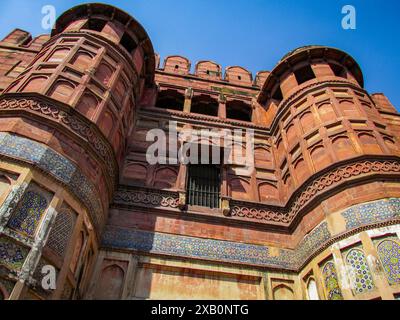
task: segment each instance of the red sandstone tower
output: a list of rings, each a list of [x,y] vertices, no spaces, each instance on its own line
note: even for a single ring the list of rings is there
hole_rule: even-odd
[[[89,4],[72,8],[59,18],[51,35],[32,38],[25,31],[15,30],[0,43],[0,174],[0,298],[7,299],[355,299],[398,299],[400,291],[400,220],[399,150],[400,116],[383,94],[371,95],[364,90],[362,71],[352,57],[337,49],[318,46],[302,47],[286,55],[271,72],[259,72],[254,79],[251,73],[239,66],[228,67],[224,74],[220,65],[210,61],[199,61],[191,74],[191,62],[180,56],[168,56],[162,66],[144,29],[129,15],[116,8],[101,4]],[[213,129],[219,139],[200,139],[189,142],[201,146],[210,146],[222,154],[230,152],[220,139],[224,132],[254,132],[254,162],[250,167],[235,159],[215,165],[172,162],[149,164],[146,154],[152,143],[146,138],[153,128],[166,133],[169,145],[177,141],[180,148],[189,143],[178,139],[178,133],[187,132],[193,136],[203,129]],[[50,265],[56,270],[56,287],[44,289],[42,269]],[[235,149],[245,150],[249,143],[232,141]],[[169,160],[177,156],[167,153]]]

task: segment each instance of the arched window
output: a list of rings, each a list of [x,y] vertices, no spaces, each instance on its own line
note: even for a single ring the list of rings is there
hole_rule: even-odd
[[[226,117],[229,119],[233,119],[243,121],[251,122],[252,114],[251,106],[244,102],[236,100],[233,101],[230,101],[226,103]]]
[[[333,262],[327,262],[323,268],[322,272],[325,286],[327,292],[327,296],[328,300],[343,300],[343,298],[339,283],[335,266]]]
[[[400,245],[396,241],[390,240],[384,240],[378,245],[377,250],[385,272],[388,282],[392,285],[400,283]]]
[[[311,300],[320,300],[318,292],[317,285],[314,279],[310,279],[308,282],[307,289],[308,299]]]
[[[206,115],[211,116],[218,116],[218,114],[219,104],[217,100],[209,96],[205,95],[199,95],[201,96],[197,96],[192,99],[191,112],[194,113]]]
[[[49,204],[49,200],[45,195],[33,190],[28,190],[23,196],[17,208],[8,223],[8,227],[21,232],[30,236],[34,236],[37,228]]]
[[[352,288],[355,294],[359,294],[367,292],[373,290],[375,286],[373,280],[372,275],[365,256],[361,250],[357,249],[352,249],[347,253],[346,258],[346,262],[349,269]]]
[[[175,90],[164,90],[160,92],[159,92],[157,101],[156,106],[158,108],[175,110],[179,111],[183,111],[184,107],[184,102],[185,100],[184,95]]]

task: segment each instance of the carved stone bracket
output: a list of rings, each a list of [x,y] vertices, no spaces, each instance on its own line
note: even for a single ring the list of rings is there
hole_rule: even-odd
[[[186,203],[187,198],[186,196],[186,192],[179,192],[179,208],[182,210],[186,210],[187,206],[187,201]]]
[[[224,215],[225,216],[227,217],[231,215],[231,207],[230,203],[231,199],[226,197],[224,198],[222,198],[221,203],[222,211]]]
[[[115,194],[114,199],[114,203],[125,205],[139,206],[152,207],[160,207],[176,209],[179,208],[180,202],[180,198],[178,193],[172,192],[159,192],[148,190],[144,190],[140,189],[136,190],[130,189],[131,190],[125,189],[127,190],[118,190]]]
[[[319,194],[323,193],[329,188],[333,187],[347,180],[358,178],[364,175],[371,174],[391,174],[400,173],[400,162],[397,160],[376,160],[372,161],[364,160],[340,166],[317,178],[306,183],[302,188],[304,191],[299,194],[289,203],[287,207],[274,207],[266,205],[265,206],[236,201],[233,202],[232,217],[244,218],[248,220],[258,221],[263,223],[274,222],[282,224],[290,225],[301,209]]]

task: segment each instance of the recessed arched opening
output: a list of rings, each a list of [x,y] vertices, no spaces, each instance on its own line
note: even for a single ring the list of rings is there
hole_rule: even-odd
[[[329,65],[335,75],[336,76],[338,77],[347,78],[346,72],[345,68],[339,65],[334,63],[330,63]]]
[[[183,94],[175,90],[165,90],[160,92],[159,92],[157,101],[156,106],[157,108],[168,109],[172,110],[183,111],[184,107],[184,103],[185,99]]]
[[[137,44],[133,38],[127,33],[125,33],[121,39],[120,43],[129,53],[133,53],[133,51],[137,48]]]
[[[272,95],[272,99],[273,99],[280,102],[281,101],[283,100],[283,96],[280,86],[277,86],[276,90],[274,91]]]
[[[82,29],[91,30],[93,31],[102,32],[108,21],[106,20],[101,19],[97,19],[93,18],[94,19],[89,19],[87,23],[84,25]]]
[[[203,114],[203,115],[214,116],[218,116],[218,112],[219,106],[218,101],[210,96],[204,95],[199,95],[201,96],[194,97],[192,101],[191,110],[192,113]]]
[[[298,85],[299,85],[315,78],[317,78],[316,77],[310,65],[306,65],[300,68],[295,71],[294,72]]]
[[[233,101],[228,101],[226,104],[226,117],[229,119],[251,122],[252,117],[252,113],[251,106],[246,103],[242,101],[235,100]]]

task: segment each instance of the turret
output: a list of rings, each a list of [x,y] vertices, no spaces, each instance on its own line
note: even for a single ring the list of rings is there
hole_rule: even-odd
[[[310,46],[297,49],[286,55],[268,76],[257,101],[270,113],[274,113],[274,119],[271,129],[276,145],[275,153],[283,183],[283,189],[286,199],[310,177],[328,168],[349,160],[365,156],[399,155],[399,151],[395,144],[395,136],[385,124],[384,120],[380,115],[374,102],[364,88],[363,76],[360,67],[352,57],[337,49],[318,46]]]
[[[0,98],[0,109],[1,153],[13,163],[18,159],[18,165],[10,165],[10,174],[16,181],[10,182],[13,192],[3,194],[3,204],[4,212],[0,212],[0,229],[13,234],[9,241],[18,247],[14,241],[22,241],[25,254],[19,276],[19,297],[24,297],[28,287],[38,293],[34,280],[38,280],[42,265],[54,264],[58,273],[59,288],[53,295],[60,298],[65,285],[78,298],[83,295],[86,281],[94,260],[115,188],[119,180],[119,173],[127,145],[126,141],[132,131],[138,102],[146,87],[153,86],[155,67],[155,58],[151,42],[142,26],[128,14],[116,8],[102,4],[87,4],[75,7],[60,16],[50,38],[30,64],[4,91]],[[27,211],[36,209],[34,218]],[[14,41],[24,41],[23,34]]]

